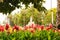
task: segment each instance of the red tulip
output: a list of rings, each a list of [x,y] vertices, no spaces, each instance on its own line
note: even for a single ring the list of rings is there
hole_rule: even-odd
[[[32,28],[34,25],[35,24],[32,24]]]
[[[44,25],[42,25],[41,28],[42,31],[44,29]]]
[[[4,31],[4,27],[2,26],[0,26],[0,31],[3,32]]]
[[[35,26],[32,28],[36,30],[38,28]]]
[[[28,30],[29,28],[29,26],[25,26],[24,29],[24,30]]]
[[[44,29],[44,25],[39,25],[38,24],[37,29],[42,30]]]
[[[46,27],[46,30],[50,30],[50,27]]]
[[[6,24],[5,28],[7,31],[10,26],[9,24]]]
[[[31,26],[29,26],[29,28],[34,28]]]
[[[38,31],[42,30],[41,29],[41,27],[37,27]]]
[[[34,24],[32,24],[32,28],[35,29],[38,27]]]
[[[40,25],[36,25],[37,28],[41,28],[41,26]]]
[[[48,30],[52,29],[53,25],[51,24],[50,23],[48,27],[46,27],[46,30]]]
[[[13,30],[17,29],[15,30],[20,30],[19,26],[15,25],[13,28]]]
[[[51,24],[49,24],[49,27],[52,28],[54,26]]]

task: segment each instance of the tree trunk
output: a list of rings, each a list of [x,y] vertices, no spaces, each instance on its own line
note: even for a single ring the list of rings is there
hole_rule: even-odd
[[[57,0],[57,26],[60,25],[60,0]]]

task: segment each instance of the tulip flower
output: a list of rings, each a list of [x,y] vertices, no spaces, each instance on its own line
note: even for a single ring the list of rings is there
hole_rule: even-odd
[[[25,26],[24,29],[24,30],[28,30],[29,28],[29,26]]]
[[[51,28],[50,27],[46,27],[46,30],[50,30]]]
[[[6,24],[5,28],[7,31],[10,26],[9,24]]]
[[[34,33],[35,31],[32,27],[30,30],[31,33]]]
[[[52,28],[54,26],[51,24],[49,24],[49,27]]]
[[[7,31],[8,33],[12,33],[12,28],[10,27]]]
[[[44,25],[42,25],[41,28],[42,31],[44,29]]]
[[[20,29],[19,26],[15,25],[13,28],[14,31],[15,29],[18,30]]]
[[[4,31],[4,27],[0,25],[0,31],[3,32]]]

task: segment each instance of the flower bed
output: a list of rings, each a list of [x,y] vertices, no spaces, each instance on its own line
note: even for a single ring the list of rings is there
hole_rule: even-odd
[[[25,26],[23,27],[15,25],[16,26],[10,27],[11,26],[7,24],[4,26],[0,25],[0,40],[60,40],[60,32],[59,34],[60,30],[55,30],[51,27],[54,27],[50,24],[48,27],[44,27],[44,25],[39,25],[33,24],[29,26]]]

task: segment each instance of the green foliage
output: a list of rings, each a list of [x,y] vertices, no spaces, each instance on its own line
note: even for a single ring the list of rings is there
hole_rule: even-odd
[[[24,2],[22,3],[26,5],[26,8],[29,4],[30,3],[34,4],[34,8],[38,9],[40,11],[46,11],[46,9],[47,8],[43,7],[43,2],[44,4],[45,0],[21,0],[21,2]]]
[[[17,7],[19,7],[18,3],[20,3],[20,1],[18,0],[19,1],[15,0],[3,0],[3,2],[0,2],[0,12],[6,13],[6,14],[11,12],[12,11]],[[12,5],[12,6],[11,7],[11,5]]]
[[[52,19],[52,15],[51,12],[52,9],[53,15],[53,20],[55,25],[56,23],[56,8],[51,9],[50,11],[49,9],[45,14],[44,12],[40,12],[36,9],[32,7],[33,8],[23,9],[22,9],[21,13],[20,13],[13,15],[9,15],[10,17],[10,21],[13,23],[10,23],[14,25],[15,24],[22,26],[23,26],[27,25],[30,20],[31,15],[33,19],[33,20],[35,23],[36,24],[41,24],[39,25],[44,24],[45,25],[51,23]]]
[[[46,10],[44,6],[43,8],[43,3],[46,1],[43,0],[3,0],[3,2],[0,2],[0,12],[6,13],[10,13],[11,12],[17,7],[17,8],[21,7],[21,4],[20,4],[21,2],[26,5],[26,9],[30,3],[34,4],[34,8],[38,9],[40,11],[44,11],[45,13]],[[20,5],[18,5],[19,3]]]
[[[56,23],[56,8],[53,8],[47,11],[47,15],[45,17],[43,21],[43,24],[47,24],[52,23],[52,12],[53,14],[53,21],[55,25]]]
[[[28,31],[22,31],[14,32],[10,34],[9,34],[6,32],[0,32],[0,40],[60,40],[60,34],[57,32],[53,32],[52,30],[46,31],[48,30],[37,31],[36,29],[35,33],[32,33]]]
[[[9,16],[10,20],[10,22],[11,20],[13,24],[17,24],[18,25],[23,26],[27,24],[28,24],[29,20],[30,22],[30,18],[32,15],[33,21],[37,24],[41,24],[41,20],[42,12],[39,12],[37,9],[33,8],[27,8],[29,9],[24,9],[21,11],[22,12],[14,15],[9,15],[10,17]]]

